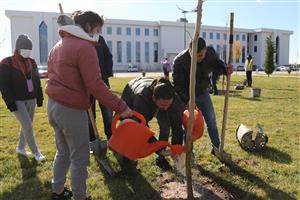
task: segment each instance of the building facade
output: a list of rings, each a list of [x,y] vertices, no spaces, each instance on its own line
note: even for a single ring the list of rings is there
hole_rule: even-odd
[[[114,71],[126,71],[129,66],[136,66],[140,69],[148,71],[157,71],[161,70],[161,61],[167,56],[171,61],[179,52],[188,47],[190,41],[194,33],[194,23],[187,23],[180,21],[147,21],[133,20],[105,19],[105,23],[102,30],[102,34],[106,41],[113,55],[114,67]],[[47,56],[52,47],[59,41],[58,28],[56,21],[60,13],[19,11],[6,10],[5,14],[10,19],[11,25],[11,42],[13,51],[15,44],[15,40],[19,34],[23,33],[28,34],[33,41],[33,46],[32,57],[35,58],[39,65],[47,65]],[[251,54],[254,58],[256,66],[262,67],[265,55],[266,38],[271,34],[275,45],[276,50],[275,61],[276,65],[282,65],[289,64],[289,37],[294,32],[286,30],[270,29],[264,28],[252,29],[234,28],[234,41],[237,45],[240,52],[240,57],[233,62],[234,66],[243,65],[248,54]],[[226,60],[228,56],[229,27],[224,27],[210,26],[202,25],[200,35],[206,40],[207,46],[212,46],[222,59]]]

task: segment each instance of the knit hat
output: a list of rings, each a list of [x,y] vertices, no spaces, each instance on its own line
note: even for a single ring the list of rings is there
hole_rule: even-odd
[[[29,39],[28,35],[22,34],[20,34],[17,39],[16,42],[15,46],[15,50],[24,49],[28,49],[32,50],[32,42],[30,38]]]

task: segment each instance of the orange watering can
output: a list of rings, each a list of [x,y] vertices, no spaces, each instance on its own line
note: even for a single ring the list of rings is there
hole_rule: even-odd
[[[160,149],[169,146],[171,149],[171,145],[166,141],[160,141],[149,143],[148,141],[150,137],[154,136],[154,134],[146,125],[146,121],[142,115],[134,111],[133,113],[135,117],[136,117],[140,120],[140,124],[136,121],[132,120],[124,120],[117,128],[117,123],[120,118],[120,115],[116,115],[112,122],[112,135],[108,142],[109,146],[114,150],[120,154],[132,160],[136,160],[137,159],[146,157]]]
[[[192,134],[192,140],[193,142],[202,137],[204,130],[204,123],[202,113],[200,110],[196,109],[194,111],[194,120]],[[183,116],[182,121],[185,128],[186,130],[188,126],[189,112],[188,110],[185,110],[183,114]]]

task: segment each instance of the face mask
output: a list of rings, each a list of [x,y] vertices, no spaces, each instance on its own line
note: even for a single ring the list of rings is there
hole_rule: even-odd
[[[20,55],[24,58],[28,58],[30,56],[31,52],[31,50],[27,49],[20,49]]]
[[[90,37],[92,37],[94,41],[98,42],[99,40],[100,34],[99,33],[95,33],[95,34]]]

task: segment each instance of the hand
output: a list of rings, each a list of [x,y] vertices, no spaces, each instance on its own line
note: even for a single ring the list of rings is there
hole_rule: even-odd
[[[228,64],[226,67],[227,76],[231,75],[233,72],[233,65],[232,64]]]
[[[125,111],[124,111],[120,114],[121,118],[125,118],[132,117],[133,116],[133,112],[132,111],[128,106]]]

